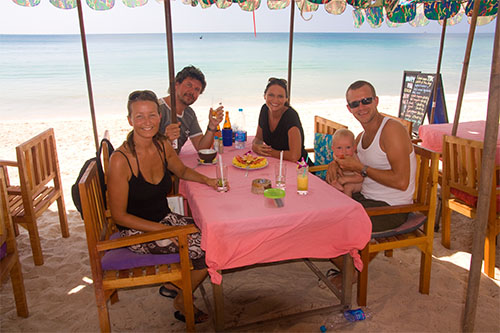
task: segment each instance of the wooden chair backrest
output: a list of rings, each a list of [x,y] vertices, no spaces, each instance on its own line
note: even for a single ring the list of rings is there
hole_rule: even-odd
[[[7,240],[11,232],[13,236],[13,230],[10,230],[9,226],[12,226],[12,221],[9,210],[7,188],[5,173],[0,171],[0,232],[0,246],[2,246]]]
[[[429,207],[433,204],[436,205],[437,195],[438,174],[439,166],[439,153],[429,150],[415,144],[413,146],[415,152],[417,163],[414,198],[414,203]]]
[[[462,191],[474,196],[478,196],[480,175],[481,173],[481,164],[483,152],[483,142],[446,135],[443,138],[442,158],[443,162],[443,186],[448,186]]]
[[[86,214],[84,220],[88,246],[92,269],[94,271],[98,265],[100,268],[100,256],[96,248],[98,241],[108,240],[114,228],[106,211],[96,162],[92,161],[79,182],[79,186],[82,209]]]
[[[334,134],[336,130],[340,129],[342,128],[347,129],[348,127],[339,123],[330,120],[316,115],[314,119],[315,119],[314,131],[315,133],[328,134]]]
[[[53,186],[56,190],[61,191],[61,181],[54,134],[54,130],[50,128],[16,147],[17,159],[19,170],[19,176],[21,185],[21,189],[24,202],[33,202],[33,199],[40,194],[51,181],[53,181]]]
[[[386,117],[399,121],[406,129],[408,133],[410,138],[412,138],[413,133],[412,132],[413,128],[413,124],[411,121],[404,119],[391,115],[384,113],[379,113],[382,115],[385,117]]]

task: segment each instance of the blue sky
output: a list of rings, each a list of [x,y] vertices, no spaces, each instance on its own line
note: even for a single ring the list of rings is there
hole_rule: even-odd
[[[48,0],[41,0],[40,5],[32,8],[18,6],[10,0],[0,0],[0,34],[79,34],[77,10],[61,10],[51,5]],[[120,0],[116,0],[115,8],[107,11],[93,11],[84,3],[84,15],[86,32],[90,34],[95,33],[163,33],[165,29],[163,5],[151,0],[143,7],[131,9],[122,4]],[[179,0],[172,1],[173,27],[174,32],[253,32],[253,22],[252,13],[241,10],[238,5],[234,4],[228,9],[222,10],[213,6],[207,9],[185,5]],[[307,18],[312,18],[307,21],[300,17],[300,13],[296,9],[295,32],[377,32],[416,33],[441,33],[441,27],[438,23],[432,21],[425,27],[414,28],[406,24],[397,28],[389,28],[384,23],[380,29],[373,29],[366,22],[360,29],[354,28],[352,20],[352,7],[348,6],[345,12],[340,16],[328,14],[321,5],[317,12],[303,14]],[[263,0],[260,7],[255,13],[257,33],[262,32],[287,32],[289,27],[290,8],[272,11],[267,8],[267,2]],[[446,33],[468,33],[469,25],[464,18],[458,25],[449,27]],[[475,32],[494,32],[494,22],[487,25],[478,27]]]

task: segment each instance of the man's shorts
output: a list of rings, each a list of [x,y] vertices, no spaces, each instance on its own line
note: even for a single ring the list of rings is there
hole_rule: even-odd
[[[388,230],[393,229],[403,224],[407,219],[409,213],[400,213],[396,214],[374,216],[370,217],[372,224],[372,232],[376,232]],[[379,201],[370,199],[366,199],[360,192],[353,194],[352,198],[362,204],[362,206],[366,208],[373,207],[381,207],[390,206],[389,204],[383,201]]]

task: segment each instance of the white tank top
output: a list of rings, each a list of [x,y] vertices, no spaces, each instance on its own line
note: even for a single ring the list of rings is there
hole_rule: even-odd
[[[404,191],[389,187],[381,184],[368,177],[363,180],[361,194],[368,199],[383,201],[391,205],[408,204],[413,202],[413,196],[415,188],[416,160],[415,153],[412,147],[412,151],[410,155],[410,180],[408,188]],[[360,160],[363,164],[376,169],[385,170],[390,170],[391,166],[384,151],[380,147],[380,137],[383,129],[389,118],[385,117],[384,118],[370,146],[365,149],[362,146],[362,140],[365,133],[363,132],[357,147],[357,153]]]

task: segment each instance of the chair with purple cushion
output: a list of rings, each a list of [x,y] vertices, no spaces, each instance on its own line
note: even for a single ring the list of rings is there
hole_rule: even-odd
[[[188,331],[194,331],[194,313],[190,272],[192,268],[188,252],[188,235],[200,231],[193,225],[177,226],[161,231],[149,232],[128,237],[121,237],[113,231],[113,223],[106,212],[97,169],[96,163],[92,162],[88,167],[79,183],[79,188],[88,246],[101,331],[110,332],[110,319],[107,304],[108,299],[113,303],[118,301],[117,289],[136,286],[153,285],[167,282],[171,282],[182,288],[184,297],[186,325]],[[164,255],[136,254],[128,250],[127,247],[136,244],[159,240],[167,238],[177,238],[179,245],[179,254]]]
[[[368,265],[378,252],[384,251],[387,256],[392,256],[393,249],[415,246],[421,251],[420,272],[420,280],[419,291],[423,294],[429,294],[435,219],[436,210],[439,154],[413,144],[417,161],[417,166],[415,184],[415,190],[412,204],[392,206],[365,208],[369,216],[394,214],[399,213],[409,213],[407,220],[404,224],[394,229],[381,232],[372,233],[372,239],[360,253],[363,264],[363,269],[358,275],[358,305],[367,306]]]
[[[28,317],[28,308],[26,298],[23,276],[18,254],[13,224],[9,210],[8,199],[5,175],[4,173],[0,171],[0,263],[1,279],[3,283],[9,274],[10,276],[13,289],[17,313],[21,317]]]

